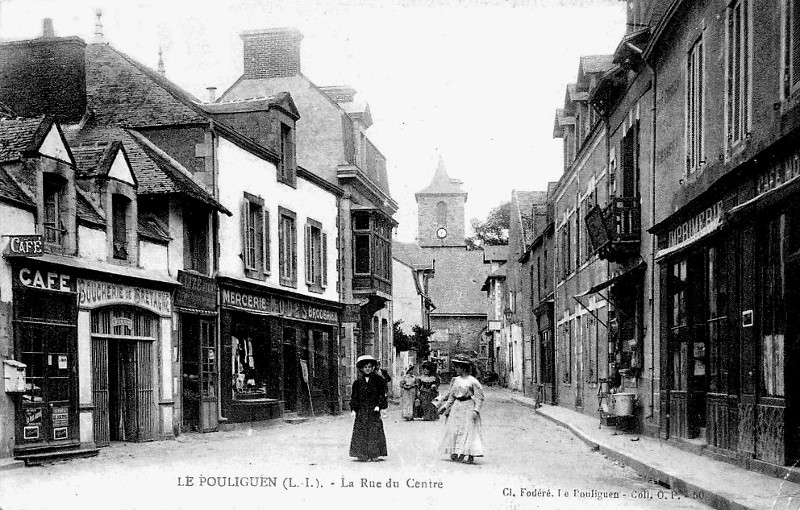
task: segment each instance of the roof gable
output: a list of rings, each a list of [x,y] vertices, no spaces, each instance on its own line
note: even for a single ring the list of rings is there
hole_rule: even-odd
[[[75,162],[64,137],[56,123],[52,122],[43,139],[37,151],[43,156],[49,157],[67,164],[74,167]]]
[[[114,155],[108,170],[108,177],[116,179],[136,187],[136,182],[130,166],[122,148],[120,146]]]

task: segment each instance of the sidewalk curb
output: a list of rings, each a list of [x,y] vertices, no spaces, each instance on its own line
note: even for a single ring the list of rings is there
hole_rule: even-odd
[[[11,459],[7,460],[0,461],[0,471],[4,471],[22,468],[24,467],[24,461],[20,460]]]
[[[645,462],[630,455],[614,449],[607,445],[593,440],[576,427],[566,422],[538,411],[534,404],[513,395],[512,401],[529,408],[533,409],[536,414],[568,430],[593,450],[602,453],[611,459],[628,466],[640,474],[661,484],[687,497],[692,493],[696,494],[701,492],[705,495],[701,503],[719,510],[751,510],[750,507],[745,506],[721,494],[707,490],[688,481],[651,466]]]

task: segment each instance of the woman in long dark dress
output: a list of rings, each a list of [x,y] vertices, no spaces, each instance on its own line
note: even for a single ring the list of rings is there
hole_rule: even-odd
[[[386,395],[386,383],[383,378],[373,372],[377,362],[373,356],[365,355],[358,358],[356,366],[362,372],[353,384],[350,404],[351,412],[355,419],[349,453],[350,457],[355,457],[362,461],[372,461],[387,455],[387,449],[381,414],[388,406]]]
[[[423,375],[417,378],[420,404],[418,410],[418,416],[427,421],[438,420],[439,416],[437,408],[433,401],[438,395],[439,378],[435,374],[435,365],[429,361],[422,364]]]

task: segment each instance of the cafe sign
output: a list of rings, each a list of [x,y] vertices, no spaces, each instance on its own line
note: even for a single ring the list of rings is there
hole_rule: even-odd
[[[247,311],[263,315],[270,315],[293,319],[332,324],[338,324],[338,314],[334,311],[318,307],[305,303],[285,298],[274,296],[260,296],[224,288],[221,292],[221,306]]]
[[[78,303],[81,308],[92,308],[114,304],[128,304],[149,309],[161,315],[168,315],[172,313],[172,298],[170,292],[127,285],[79,278],[77,282],[78,296]]]
[[[9,240],[5,254],[6,257],[41,257],[43,254],[43,235],[8,235]]]

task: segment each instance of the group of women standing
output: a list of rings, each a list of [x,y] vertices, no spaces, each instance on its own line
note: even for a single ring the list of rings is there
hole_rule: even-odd
[[[433,421],[439,418],[438,410],[434,400],[438,395],[439,378],[435,374],[435,364],[426,361],[422,366],[423,374],[417,377],[413,373],[414,366],[410,366],[400,382],[401,390],[401,400],[400,405],[402,418],[408,421],[419,418],[425,421]]]
[[[435,367],[429,363],[423,364],[423,375],[415,378],[410,368],[401,382],[402,389],[401,410],[403,418],[410,420],[417,416],[427,420],[436,420],[441,413],[446,416],[444,436],[439,448],[454,461],[474,464],[474,458],[483,456],[483,449],[481,429],[481,413],[484,397],[482,386],[470,373],[471,363],[467,357],[458,355],[452,358],[451,362],[457,374],[452,380],[446,398],[438,407],[434,402],[438,394],[438,379],[433,372]],[[377,363],[374,357],[366,355],[358,358],[356,365],[361,373],[353,385],[350,406],[355,419],[350,447],[350,456],[363,461],[373,461],[388,455],[382,419],[388,406],[386,395],[387,387],[384,379],[372,373]],[[419,405],[414,405],[418,399]]]

